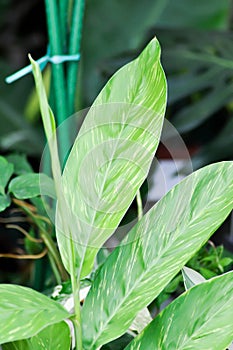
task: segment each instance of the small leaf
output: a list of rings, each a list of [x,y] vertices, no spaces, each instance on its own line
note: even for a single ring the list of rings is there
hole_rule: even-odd
[[[69,325],[65,322],[61,322],[48,326],[40,332],[31,338],[12,342],[8,343],[2,345],[2,350],[43,350],[41,349],[50,350],[70,350],[71,340]]]
[[[26,199],[36,197],[42,194],[47,195],[53,198],[56,198],[53,180],[49,177],[47,175],[43,174],[27,173],[29,174],[24,174],[17,177],[12,180],[9,185],[9,190],[16,198],[21,199]]]
[[[46,327],[59,322],[69,317],[69,313],[58,303],[39,293],[31,289],[24,287],[14,285],[2,284],[0,286],[0,344],[12,341],[28,338],[33,336]]]
[[[220,259],[219,264],[223,267],[225,267],[231,264],[232,264],[233,260],[233,259],[229,257],[225,257],[225,258]]]
[[[7,195],[0,195],[0,212],[4,211],[6,208],[10,206],[11,202],[10,197]]]
[[[6,157],[7,160],[14,165],[14,174],[19,175],[21,175],[25,173],[29,173],[33,172],[33,170],[31,166],[27,160],[25,155],[23,154],[22,154],[13,153],[7,156]]]
[[[233,338],[233,271],[193,287],[183,294],[173,302],[156,317],[145,330],[128,345],[124,350],[146,350],[150,349],[183,350],[189,349],[196,350],[204,349],[219,350],[225,350]]]
[[[202,283],[206,281],[206,280],[201,274],[196,271],[192,269],[187,267],[183,267],[182,272],[185,288],[187,290],[194,286],[194,285]]]
[[[4,157],[0,156],[0,194],[5,195],[5,188],[9,180],[13,173],[14,169],[14,168],[13,164],[9,163]]]

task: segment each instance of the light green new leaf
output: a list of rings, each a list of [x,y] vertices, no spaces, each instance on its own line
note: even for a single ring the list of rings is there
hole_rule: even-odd
[[[31,289],[15,285],[1,284],[0,287],[0,344],[12,341],[28,338],[33,336],[46,327],[55,323],[57,323],[69,317],[69,313],[58,303],[39,293]]]
[[[194,286],[195,285],[205,282],[206,280],[201,274],[196,271],[192,269],[187,267],[183,267],[182,272],[182,274],[184,282],[185,289],[187,290]]]
[[[5,195],[5,188],[12,174],[13,174],[14,168],[13,164],[9,163],[4,157],[0,156],[0,194]]]
[[[85,119],[66,164],[63,175],[63,185],[67,207],[70,206],[75,223],[75,228],[72,239],[80,244],[79,252],[83,251],[85,255],[82,276],[87,275],[91,271],[96,254],[107,238],[111,236],[117,227],[147,175],[155,152],[159,142],[165,110],[167,93],[165,76],[160,63],[160,47],[157,40],[153,39],[137,59],[120,69],[109,81],[100,93],[92,106]],[[66,260],[70,257],[67,255],[66,242],[62,233],[62,226],[57,222],[58,239],[63,256]],[[58,219],[62,215],[57,212]]]
[[[46,91],[44,87],[41,73],[39,65],[34,61],[30,55],[29,54],[29,58],[32,66],[32,69],[35,81],[37,93],[38,95],[41,112],[44,127],[45,131],[46,137],[48,141],[53,137],[56,130],[56,125],[54,117],[50,110],[47,99]]]
[[[219,276],[199,285],[195,286],[186,292],[174,301],[153,320],[142,333],[131,342],[124,350],[146,350],[150,349],[157,350],[185,350],[189,349],[196,350],[204,349],[219,350],[225,350],[229,344],[233,337],[233,272],[229,272],[221,276]]]
[[[48,350],[70,350],[71,340],[70,331],[69,327],[67,323],[62,321],[62,322],[48,326],[40,332],[33,337],[28,339],[19,340],[14,342],[7,343],[2,345],[2,350],[43,350],[41,349]]]
[[[9,192],[13,193],[14,196],[19,199],[24,199],[33,198],[39,195],[47,195],[53,198],[57,198],[56,197],[53,180],[51,178],[44,174],[27,173],[19,176],[15,178],[10,182],[9,187]]]
[[[163,197],[138,223],[130,232],[120,246],[116,248],[103,265],[96,277],[82,309],[83,331],[85,350],[92,350],[105,343],[118,337],[126,331],[139,311],[155,299],[168,283],[209,238],[229,214],[233,207],[233,162],[223,162],[208,166],[192,174],[186,178]]]

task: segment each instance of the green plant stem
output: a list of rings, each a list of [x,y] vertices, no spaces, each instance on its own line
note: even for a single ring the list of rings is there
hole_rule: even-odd
[[[57,64],[52,64],[52,77],[54,90],[55,108],[55,114],[57,121],[58,126],[63,122],[64,122],[68,115],[66,90],[64,68],[62,63]],[[60,24],[56,0],[45,0],[46,11],[48,31],[49,41],[50,46],[51,56],[63,54],[62,47],[62,42]],[[69,149],[70,144],[69,139],[69,132],[68,134],[67,129],[64,125],[60,131],[62,141],[59,145],[60,150],[62,159],[64,160],[66,156],[66,150]]]
[[[140,192],[140,188],[137,192],[136,198],[137,202],[138,217],[138,221],[142,219],[143,215],[142,201]]]
[[[62,46],[62,50],[64,53],[66,49],[67,29],[67,18],[68,14],[69,0],[62,0],[58,2],[59,10],[60,22],[61,40]]]
[[[80,288],[79,282],[76,276],[76,274],[74,270],[71,273],[71,279],[72,287],[74,302],[75,314],[73,318],[72,319],[73,324],[75,333],[75,349],[77,350],[81,350],[83,349],[82,344],[82,333],[81,318],[79,294]]]
[[[59,271],[53,257],[49,251],[48,255],[51,266],[56,280],[56,282],[59,286],[62,283]]]
[[[69,54],[71,55],[76,54],[80,52],[81,40],[82,32],[83,20],[85,1],[83,0],[74,0],[72,20],[70,37],[69,46]],[[73,114],[74,110],[75,98],[75,94],[77,81],[78,69],[78,62],[68,62],[67,83],[68,95],[68,99],[69,115]]]

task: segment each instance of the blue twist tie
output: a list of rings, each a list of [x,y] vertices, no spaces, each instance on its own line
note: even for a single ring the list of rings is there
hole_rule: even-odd
[[[39,65],[42,72],[46,66],[48,62],[55,64],[58,64],[70,61],[79,61],[80,59],[80,54],[68,55],[58,55],[50,56],[49,54],[49,50],[48,50],[45,56],[44,56],[36,61]],[[29,65],[19,70],[5,79],[5,82],[9,84],[15,81],[32,72],[32,66],[30,63]]]

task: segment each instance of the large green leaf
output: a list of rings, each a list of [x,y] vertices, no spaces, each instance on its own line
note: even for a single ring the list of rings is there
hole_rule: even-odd
[[[208,166],[192,174],[175,187],[153,207],[131,231],[121,245],[114,250],[102,267],[96,277],[82,309],[83,331],[85,350],[93,349],[123,334],[128,328],[139,311],[151,302],[164,288],[168,283],[180,270],[184,265],[208,239],[229,214],[233,207],[233,180],[232,176],[233,162],[223,162]]]
[[[98,250],[117,227],[147,175],[155,152],[159,143],[166,103],[166,80],[160,62],[160,47],[157,40],[153,39],[138,58],[121,69],[113,76],[98,96],[87,115],[67,161],[63,175],[63,185],[67,207],[70,207],[73,218],[74,226],[72,239],[80,244],[79,251],[85,254],[82,276],[86,275],[91,271],[96,254]],[[65,237],[62,231],[62,226],[59,221],[61,216],[58,205],[56,228],[57,226],[58,239],[65,265],[69,264]],[[60,211],[64,212],[62,205]]]
[[[146,350],[150,349],[157,350],[161,349],[168,350],[185,350],[189,349],[196,350],[204,349],[219,350],[225,350],[233,338],[233,272],[230,272],[193,287],[174,301],[151,322],[143,332],[126,347],[127,350]]]
[[[20,199],[24,199],[33,198],[39,195],[44,194],[42,195],[47,195],[53,198],[57,198],[56,197],[54,186],[54,183],[52,179],[46,175],[42,173],[40,174],[31,173],[27,173],[19,176],[15,178],[10,182],[9,186],[9,190],[16,198]]]
[[[2,345],[2,350],[42,350],[40,349],[49,350],[70,350],[71,341],[70,330],[68,324],[62,321],[62,322],[48,326],[40,332],[31,338],[8,343]]]
[[[24,287],[14,285],[2,284],[0,286],[0,344],[12,341],[28,338],[33,336],[46,327],[55,323],[57,323],[69,317],[69,313],[58,303],[39,293],[31,289]]]
[[[5,188],[12,174],[13,174],[14,168],[13,164],[9,163],[4,157],[0,156],[0,193],[1,195],[5,195]]]

